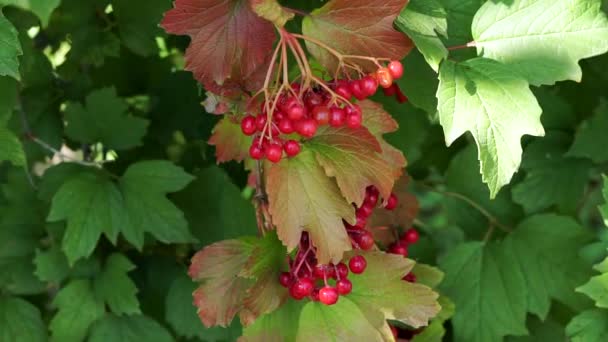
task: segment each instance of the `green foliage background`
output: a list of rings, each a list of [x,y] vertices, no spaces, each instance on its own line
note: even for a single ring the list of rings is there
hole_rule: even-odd
[[[183,68],[183,54],[189,39],[166,35],[157,24],[171,4],[170,0],[76,0],[20,1],[0,0],[0,129],[0,221],[0,342],[41,341],[236,341],[242,327],[204,329],[197,317],[190,293],[196,288],[186,274],[189,258],[198,249],[216,241],[257,233],[245,170],[237,162],[215,165],[214,148],[206,143],[218,118],[203,109],[204,92]],[[528,65],[490,48],[485,55],[504,64],[485,58],[475,58],[475,48],[452,51],[450,60],[439,63],[448,54],[444,46],[454,46],[492,35],[483,28],[493,24],[472,19],[485,1],[413,1],[413,10],[400,16],[396,25],[409,34],[420,48],[405,58],[406,76],[398,82],[412,102],[403,105],[385,96],[376,97],[400,124],[400,129],[386,139],[405,153],[413,180],[411,188],[421,202],[421,213],[415,224],[424,237],[409,253],[415,259],[438,266],[447,274],[439,289],[455,303],[455,315],[445,324],[447,341],[559,341],[602,341],[608,339],[607,264],[608,235],[601,212],[608,215],[602,177],[608,170],[608,54],[581,61],[582,82],[563,81],[572,75],[558,75],[533,63]],[[482,180],[475,140],[487,140],[482,131],[470,135],[450,134],[447,148],[443,131],[447,126],[444,115],[460,105],[450,103],[450,82],[456,83],[460,74],[480,82],[479,92],[488,94],[499,116],[518,111],[535,115],[537,107],[524,101],[534,95],[542,109],[543,137],[523,136],[523,164],[508,185],[501,187],[510,176],[501,163],[482,156],[485,185]],[[510,100],[485,87],[489,69],[503,81]],[[311,10],[322,5],[320,1],[285,1],[290,7]],[[480,118],[467,117],[464,123],[452,123],[454,131],[465,131]],[[469,102],[459,107],[472,116],[481,105]],[[500,157],[514,153],[513,146],[496,145]],[[565,42],[570,52],[581,48],[577,43]],[[440,340],[442,333],[425,335],[428,340]],[[516,133],[521,128],[511,122],[507,129]],[[524,69],[525,80],[510,72]],[[600,46],[591,38],[582,45]],[[565,62],[578,62],[574,52]],[[534,85],[529,95],[526,81]]]

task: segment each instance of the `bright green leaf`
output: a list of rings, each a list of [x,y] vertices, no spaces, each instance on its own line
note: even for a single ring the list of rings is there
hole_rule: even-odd
[[[608,339],[608,310],[592,309],[583,312],[574,317],[566,327],[566,333],[572,342],[587,342],[604,341]]]
[[[49,326],[52,333],[52,341],[59,342],[81,342],[87,335],[91,324],[104,316],[104,305],[102,301],[96,297],[91,284],[89,280],[74,280],[66,286],[62,288],[54,299],[53,303],[58,309]]]
[[[601,0],[514,0],[509,2],[503,1],[487,1],[479,10],[475,16],[472,26],[473,35],[478,52],[485,57],[500,61],[508,65],[511,72],[518,72],[533,85],[551,85],[558,81],[569,80],[581,81],[582,73],[578,60],[602,54],[608,51],[608,21],[605,14],[600,11]]]
[[[599,164],[608,161],[608,149],[604,148],[608,142],[608,136],[602,128],[608,127],[608,100],[602,99],[599,106],[592,117],[584,121],[579,127],[573,144],[568,152],[568,156],[581,157],[588,158]]]
[[[23,54],[18,37],[18,33],[10,21],[3,16],[0,5],[0,76],[10,76],[20,81],[19,66],[19,62],[18,57]]]
[[[135,269],[135,265],[127,258],[123,254],[114,253],[107,258],[102,271],[94,281],[94,287],[96,295],[105,302],[114,314],[119,315],[125,314],[129,315],[139,313],[141,313],[136,295],[138,291],[136,286],[126,273]]]
[[[502,187],[508,184],[520,165],[522,150],[520,142],[522,136],[526,134],[540,136],[545,134],[540,121],[541,110],[526,81],[513,72],[510,68],[498,62],[483,58],[476,58],[462,63],[444,62],[440,70],[440,84],[437,93],[439,100],[438,110],[440,122],[444,129],[447,145],[451,144],[466,131],[470,131],[477,143],[483,181],[488,184],[493,199]]]
[[[409,36],[414,42],[416,47],[424,56],[428,64],[436,71],[438,71],[440,62],[448,56],[448,51],[440,40],[439,35],[446,37],[448,25],[447,22],[447,13],[438,0],[411,0],[396,19],[396,26]]]
[[[66,134],[71,138],[83,143],[91,143],[102,142],[106,148],[119,150],[131,148],[140,145],[141,141],[147,130],[148,120],[132,116],[127,114],[128,107],[124,101],[118,97],[114,88],[103,88],[90,93],[86,99],[86,106],[76,103],[69,103],[66,109],[66,119],[67,123]]]
[[[608,273],[604,273],[597,276],[592,277],[589,281],[582,286],[576,289],[578,292],[583,293],[595,301],[596,306],[602,308],[608,308]]]
[[[20,298],[0,296],[0,342],[43,342],[47,341],[47,336],[46,327],[42,319],[39,309],[30,303]]]
[[[173,342],[174,340],[170,333],[164,327],[154,320],[146,316],[141,315],[123,316],[108,315],[101,320],[97,322],[92,326],[89,342],[104,342],[108,341],[117,342],[139,342],[143,341],[150,342]]]
[[[301,301],[290,300],[273,312],[263,316],[258,319],[252,324],[243,329],[243,342],[294,342],[298,333],[299,323],[299,318],[305,303]]]

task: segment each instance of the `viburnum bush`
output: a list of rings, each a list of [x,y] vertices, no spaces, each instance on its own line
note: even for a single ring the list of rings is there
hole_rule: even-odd
[[[282,0],[64,0],[22,1],[0,0],[0,342],[77,341],[238,341],[242,342],[377,341],[555,341],[596,342],[608,340],[608,148],[608,2],[599,0]]]

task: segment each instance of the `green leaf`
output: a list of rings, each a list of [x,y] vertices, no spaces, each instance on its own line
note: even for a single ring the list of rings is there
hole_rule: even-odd
[[[0,334],[0,342],[43,342],[47,341],[46,327],[42,319],[39,309],[30,303],[18,297],[12,297],[0,296],[0,326],[3,330]]]
[[[428,64],[436,71],[438,71],[440,62],[448,56],[448,52],[438,35],[446,37],[448,25],[446,18],[447,14],[439,0],[412,0],[408,4],[401,12],[397,18],[395,23],[397,27],[409,36],[414,42],[416,47],[424,56]]]
[[[6,127],[7,121],[11,118],[17,98],[17,82],[9,77],[4,77],[0,76],[0,161],[8,160],[16,166],[22,166],[26,165],[26,159],[21,142],[17,136]],[[0,16],[0,25],[3,18]],[[0,49],[1,47],[1,35],[0,37]]]
[[[395,180],[391,165],[382,157],[382,147],[376,138],[364,127],[353,129],[346,127],[337,128],[331,127],[321,127],[317,132],[314,138],[308,141],[305,147],[313,151],[319,164],[323,167],[327,176],[335,178],[342,193],[348,202],[361,206],[365,197],[367,187],[373,185],[377,187],[382,198],[388,198],[392,190]]]
[[[231,239],[249,235],[255,235],[257,231],[257,224],[254,209],[250,201],[246,200],[241,193],[240,189],[233,183],[224,170],[216,166],[210,166],[194,173],[195,180],[182,191],[176,194],[173,198],[178,207],[183,210],[192,232],[204,245],[226,239]]]
[[[46,251],[36,250],[36,255],[34,261],[36,267],[35,274],[41,281],[58,284],[68,276],[70,269],[67,258],[57,245]]]
[[[566,341],[565,328],[563,325],[555,321],[550,317],[543,321],[534,317],[529,317],[527,326],[530,334],[528,336],[512,337],[508,337],[506,341],[509,342],[526,342],[549,341]]]
[[[425,111],[431,117],[435,117],[437,112],[437,100],[436,93],[439,82],[436,72],[429,66],[420,52],[416,51],[412,51],[406,58],[402,60],[405,72],[407,76],[401,78],[396,81],[402,91],[408,98],[412,105]],[[407,128],[401,124],[401,129]],[[408,160],[412,157],[407,154]],[[398,121],[399,116],[395,115]]]
[[[273,222],[277,227],[277,234],[290,252],[299,244],[302,231],[308,231],[317,249],[317,257],[320,263],[327,263],[332,260],[336,262],[342,259],[343,253],[351,249],[351,243],[344,228],[343,219],[354,225],[355,214],[352,206],[341,194],[340,190],[334,180],[326,176],[322,166],[315,160],[314,152],[305,147],[301,153],[294,158],[284,159],[279,163],[267,166],[266,178],[269,200],[269,209]]]
[[[579,200],[583,195],[587,184],[592,165],[587,159],[573,158],[567,158],[563,156],[570,142],[570,137],[560,133],[550,133],[546,137],[536,140],[526,147],[522,168],[527,171],[524,180],[513,187],[513,200],[524,207],[527,212],[536,212],[547,208],[553,205],[557,205],[560,211],[569,213],[574,212],[577,208]]]
[[[446,42],[448,46],[464,45],[472,40],[471,25],[474,17],[477,11],[486,0],[440,0],[447,14],[448,30]],[[461,51],[450,51],[450,54],[457,53],[462,54],[463,51],[467,56],[467,58],[472,58],[465,49]]]
[[[455,339],[460,341],[481,342],[501,341],[505,335],[523,335],[527,333],[525,325],[526,311],[526,290],[525,279],[517,265],[509,261],[509,254],[495,245],[485,246],[479,242],[470,242],[458,246],[440,259],[440,266],[446,273],[446,277],[441,287],[449,297],[453,299],[458,309],[452,320],[454,327]]]
[[[18,57],[22,55],[22,49],[18,37],[18,33],[10,21],[3,16],[1,6],[0,9],[0,76],[9,76],[17,80],[20,80],[19,67],[19,62]]]
[[[599,206],[599,210],[604,220],[604,225],[608,226],[608,176],[604,175],[603,176],[603,184],[602,191],[604,202],[603,204]]]
[[[589,158],[596,163],[602,163],[608,161],[608,149],[603,148],[608,142],[608,137],[604,133],[601,127],[608,127],[608,100],[602,98],[600,104],[598,107],[592,117],[584,121],[579,127],[573,144],[567,154],[568,156]]]
[[[49,326],[52,333],[52,341],[63,342],[81,342],[87,335],[91,324],[104,316],[104,305],[102,301],[96,297],[91,284],[89,280],[74,280],[66,286],[62,288],[54,299],[53,303],[58,309]]]
[[[68,137],[83,143],[91,143],[102,142],[106,148],[119,150],[131,148],[140,145],[148,125],[148,120],[127,115],[128,106],[122,99],[118,97],[114,88],[104,88],[91,92],[86,99],[86,106],[76,103],[69,103],[66,109],[66,116],[67,126],[65,131]]]
[[[473,35],[478,52],[485,57],[500,61],[508,65],[511,71],[521,74],[533,85],[551,85],[558,81],[569,80],[581,81],[582,73],[578,60],[602,54],[608,51],[608,21],[605,14],[600,11],[601,0],[514,0],[509,2],[486,2],[479,10],[475,16],[472,26]]]
[[[437,94],[439,101],[438,109],[440,122],[443,127],[448,146],[464,133],[469,130],[477,143],[483,181],[488,184],[490,195],[493,199],[500,189],[509,182],[521,163],[522,149],[520,143],[521,137],[526,134],[540,136],[545,135],[540,120],[541,110],[526,81],[513,72],[510,68],[498,62],[483,58],[476,58],[462,63],[446,62],[442,64],[440,71],[440,82]]]
[[[402,0],[391,0],[376,2],[371,5],[368,1],[360,0],[332,0],[317,9],[303,19],[302,26],[303,34],[330,46],[339,53],[347,55],[370,56],[379,56],[395,60],[401,60],[413,47],[412,43],[406,36],[394,29],[393,23],[408,1]],[[305,41],[308,50],[332,75],[339,63],[337,58],[325,49],[309,41]],[[369,72],[375,71],[378,67],[370,62],[354,61]]]
[[[158,240],[165,243],[185,243],[197,241],[189,232],[187,223],[182,212],[170,201],[166,197],[166,193],[179,191],[192,181],[193,177],[168,161],[145,161],[131,165],[120,180],[120,188],[124,198],[124,204],[128,212],[130,226],[122,231],[126,239],[138,248],[142,249],[144,242],[144,233],[149,232]]]
[[[80,258],[90,256],[95,248],[102,233],[115,243],[120,229],[128,222],[127,214],[124,209],[124,202],[121,194],[112,181],[103,175],[92,173],[82,173],[64,184],[53,198],[51,210],[48,217],[49,221],[67,220],[67,228],[63,237],[62,247],[71,266]]]
[[[158,49],[155,38],[163,34],[158,25],[164,12],[170,8],[170,2],[163,0],[112,0],[113,9],[116,16],[118,27],[123,44],[136,53],[143,56],[150,56],[157,53]]]
[[[107,341],[126,342],[138,342],[142,341],[151,342],[170,342],[174,341],[173,337],[164,327],[154,320],[146,316],[141,315],[127,316],[122,316],[108,315],[101,320],[95,323],[91,329],[91,334],[88,342],[103,342]]]
[[[584,342],[603,341],[608,339],[608,310],[592,309],[583,312],[574,317],[566,327],[566,334],[572,342]]]
[[[258,319],[252,324],[243,329],[243,342],[266,342],[270,341],[275,342],[291,342],[296,341],[296,337],[298,332],[300,314],[305,304],[302,301],[288,300],[285,304],[273,312],[263,316]]]
[[[180,337],[191,338],[198,338],[204,341],[232,341],[237,339],[241,334],[241,327],[235,319],[229,328],[223,328],[219,327],[207,328],[203,326],[197,314],[197,309],[192,303],[192,294],[198,286],[184,274],[174,280],[167,294],[165,302],[165,319]]]
[[[0,4],[10,5],[14,5],[30,11],[34,13],[40,20],[43,27],[47,26],[52,13],[60,4],[61,0],[2,0]]]
[[[582,286],[577,288],[577,292],[583,293],[595,301],[595,306],[602,308],[608,308],[608,273],[604,273],[597,276],[592,277],[589,281]]]
[[[366,319],[365,315],[357,305],[351,301],[350,296],[345,296],[340,298],[336,304],[328,306],[318,302],[309,302],[303,308],[300,315],[296,341],[382,341],[383,338],[378,330]]]
[[[113,313],[117,315],[127,314],[128,315],[141,313],[136,295],[138,291],[136,286],[126,273],[135,269],[135,265],[126,257],[122,254],[114,253],[107,258],[102,271],[94,281],[94,287],[96,296],[105,302]]]

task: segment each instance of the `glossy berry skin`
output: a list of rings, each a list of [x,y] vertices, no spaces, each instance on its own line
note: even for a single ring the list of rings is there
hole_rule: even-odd
[[[326,106],[322,105],[320,106],[316,106],[312,111],[312,116],[314,120],[319,124],[317,125],[324,125],[328,123],[330,118],[330,109]]]
[[[294,140],[289,140],[284,143],[283,147],[285,152],[288,157],[293,157],[299,154],[301,150],[301,146],[300,146],[299,142],[298,142]]]
[[[336,267],[336,271],[337,275],[340,279],[346,278],[348,275],[349,271],[347,266],[343,263],[339,263]]]
[[[298,121],[302,119],[306,116],[307,112],[307,111],[306,107],[301,104],[297,103],[292,105],[287,109],[286,113],[288,118],[293,121]]]
[[[247,115],[242,119],[241,124],[241,128],[243,133],[248,136],[252,135],[257,131],[256,118],[250,115]]]
[[[371,96],[375,94],[377,90],[378,86],[378,82],[373,76],[369,75],[366,76],[360,80],[360,87],[363,93],[367,96]]]
[[[398,199],[396,195],[393,192],[388,199],[386,205],[385,204],[385,209],[390,210],[388,211],[393,210],[397,207],[398,203]]]
[[[376,192],[368,192],[364,200],[364,205],[366,206],[373,207],[377,205],[378,199],[378,193]]]
[[[364,272],[367,266],[367,264],[366,260],[363,256],[359,255],[352,257],[349,261],[349,267],[351,272],[355,274],[360,274]]]
[[[314,287],[314,282],[309,278],[301,278],[293,284],[290,288],[290,295],[295,299],[299,300],[313,293]]]
[[[352,290],[352,283],[349,279],[343,278],[336,282],[336,288],[339,294],[341,295],[345,295],[349,294]]]
[[[324,304],[327,305],[331,305],[335,304],[338,300],[339,299],[339,295],[338,290],[334,288],[329,286],[325,286],[319,290],[319,301]]]
[[[362,117],[361,112],[357,111],[352,111],[354,112],[349,113],[346,118],[346,126],[350,128],[355,129],[361,127],[363,118]]]
[[[385,96],[393,96],[398,93],[398,88],[396,84],[394,84],[387,88],[384,88],[382,89]]]
[[[419,235],[418,231],[413,228],[410,228],[405,232],[401,238],[402,241],[411,244],[416,243],[419,239]]]
[[[280,283],[283,287],[288,288],[290,284],[291,280],[291,276],[290,273],[286,272],[282,272],[279,277],[279,281]]]
[[[398,337],[398,331],[396,327],[391,325],[390,328],[393,336],[396,340]]]
[[[364,231],[361,235],[357,236],[356,241],[359,246],[362,250],[370,250],[374,245],[375,244],[373,236],[369,231]]]
[[[392,86],[393,82],[393,78],[388,68],[386,68],[382,67],[377,70],[376,74],[376,78],[378,82],[379,85],[383,88],[388,88]]]
[[[282,153],[283,151],[282,146],[276,143],[272,143],[265,147],[265,155],[268,160],[274,163],[276,163],[280,161],[282,157]]]
[[[299,134],[304,137],[308,138],[312,138],[315,134],[317,130],[317,122],[313,119],[306,119],[299,122],[298,123],[296,127],[298,134]]]
[[[402,280],[406,280],[405,281],[413,283],[416,282],[416,276],[412,273],[411,272],[402,278],[404,279]]]
[[[408,250],[406,246],[400,243],[395,243],[397,244],[393,244],[389,249],[389,253],[400,255],[407,257],[408,255]]]
[[[329,124],[330,126],[335,127],[340,127],[344,125],[346,119],[346,115],[344,109],[335,107],[330,109]]]
[[[394,79],[398,79],[402,77],[404,72],[403,66],[401,62],[399,61],[392,61],[388,64],[387,68],[393,78]]]
[[[335,270],[333,266],[329,265],[325,265],[319,264],[314,268],[313,273],[314,277],[318,279],[331,278],[335,278],[336,276]]]
[[[259,160],[263,158],[264,154],[264,151],[262,147],[260,147],[258,143],[254,142],[250,147],[249,152],[250,157],[255,160]]]
[[[373,209],[374,209],[372,206],[365,204],[364,205],[356,210],[356,214],[358,215],[362,215],[362,216],[367,218],[368,217],[373,213]]]
[[[335,93],[343,97],[344,99],[349,100],[350,100],[353,95],[351,91],[347,85],[343,84],[339,85],[335,88]]]
[[[278,124],[278,128],[282,134],[290,134],[296,131],[293,123],[290,119],[286,118],[281,119]]]
[[[309,92],[305,95],[305,99],[304,101],[307,107],[311,110],[316,107],[321,105],[323,102],[323,97],[320,95],[314,92]]]
[[[367,95],[363,90],[361,87],[361,82],[358,81],[360,80],[354,80],[349,83],[350,92],[351,91],[353,96],[359,100],[364,100],[367,96]]]

